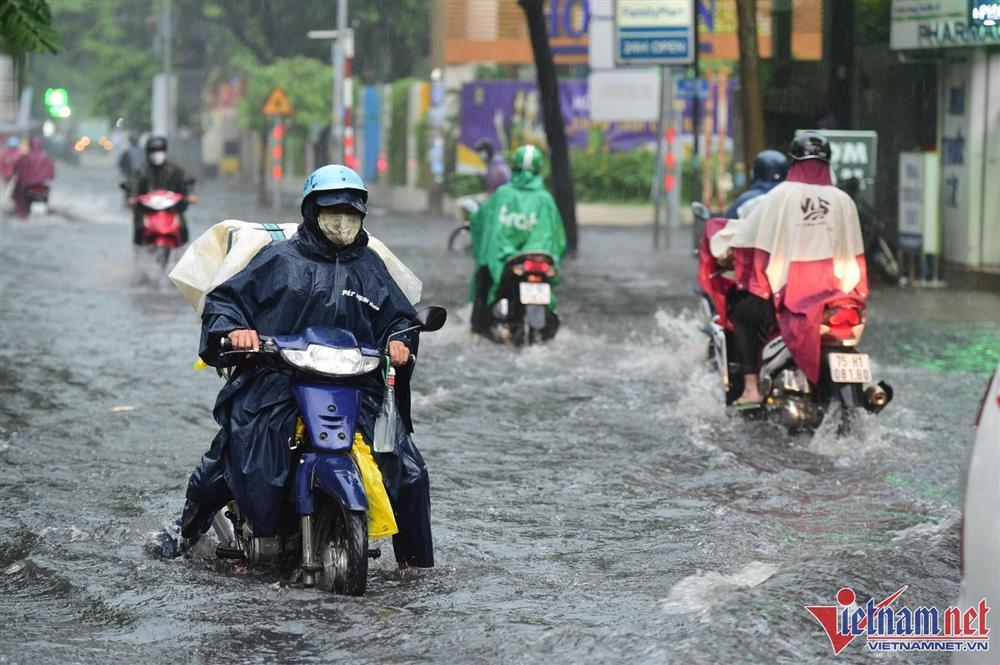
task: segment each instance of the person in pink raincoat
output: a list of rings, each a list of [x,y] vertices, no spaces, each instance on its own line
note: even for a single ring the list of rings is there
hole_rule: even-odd
[[[31,138],[29,152],[21,156],[14,164],[13,174],[17,179],[13,194],[15,205],[15,217],[26,218],[30,211],[30,202],[27,196],[27,190],[34,185],[42,184],[53,178],[55,174],[53,162],[43,149],[42,138]]]
[[[792,163],[786,180],[766,194],[733,233],[731,246],[736,264],[744,269],[737,271],[738,288],[744,293],[729,311],[734,327],[733,370],[744,375],[744,393],[737,399],[736,406],[753,406],[764,401],[757,382],[760,353],[775,319],[785,342],[797,364],[811,382],[818,382],[820,374],[820,327],[825,306],[836,301],[851,300],[863,306],[868,296],[868,284],[863,242],[856,206],[848,195],[833,185],[830,170],[831,149],[828,140],[817,132],[803,132],[794,138],[789,152]]]

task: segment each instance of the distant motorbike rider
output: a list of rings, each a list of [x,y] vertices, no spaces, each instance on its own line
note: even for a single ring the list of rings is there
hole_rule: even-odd
[[[7,181],[12,178],[14,165],[20,157],[19,140],[15,137],[11,136],[6,140],[0,155],[0,179]]]
[[[496,151],[492,142],[488,140],[482,140],[477,143],[475,147],[477,154],[486,166],[486,173],[484,183],[484,189],[488,194],[492,194],[501,186],[511,181],[511,169],[501,153]]]
[[[785,180],[789,167],[788,159],[779,151],[769,149],[759,152],[754,159],[752,167],[752,181],[748,189],[741,193],[724,213],[724,217],[732,219],[742,217],[746,218],[752,208],[752,204],[743,209],[744,205],[756,200],[768,192],[781,182]]]
[[[145,148],[146,160],[142,167],[134,171],[127,185],[128,199],[126,203],[134,208],[133,223],[133,244],[138,245],[142,244],[143,228],[143,213],[140,207],[135,205],[137,197],[155,190],[168,190],[184,195],[185,199],[177,204],[176,208],[181,220],[181,229],[180,244],[185,244],[188,239],[188,228],[184,213],[188,204],[196,202],[198,198],[189,192],[190,181],[182,168],[167,159],[167,141],[164,137],[152,136],[147,140]]]
[[[760,199],[747,218],[739,224],[732,242],[739,292],[730,309],[729,316],[734,325],[733,369],[744,376],[744,392],[736,401],[737,407],[759,405],[765,399],[759,390],[757,377],[761,348],[776,319],[784,341],[809,380],[815,383],[819,380],[820,344],[819,327],[825,304],[837,298],[848,297],[863,304],[868,294],[866,267],[857,210],[850,197],[832,184],[830,169],[831,150],[829,141],[818,132],[808,131],[794,137],[789,152],[792,163],[786,180]]]
[[[143,147],[139,145],[139,135],[132,133],[128,135],[129,147],[122,152],[117,163],[118,168],[121,175],[126,182],[142,169],[146,161],[146,155]]]
[[[200,356],[209,365],[228,365],[220,356],[220,339],[230,338],[234,350],[258,350],[260,334],[272,336],[298,333],[311,326],[334,327],[351,331],[363,347],[384,348],[389,335],[409,326],[414,309],[390,274],[383,260],[369,246],[369,237],[363,227],[368,193],[358,173],[342,165],[327,165],[314,172],[305,183],[301,208],[303,220],[293,238],[268,245],[241,271],[205,295]],[[257,537],[276,536],[290,483],[294,477],[293,456],[287,444],[295,429],[297,410],[290,386],[291,378],[250,359],[238,367],[218,396],[213,415],[222,428],[189,481],[179,534],[190,543],[209,528],[214,514],[233,497],[250,519]],[[428,474],[422,458],[412,440],[409,397],[410,357],[417,347],[418,335],[409,332],[389,342],[388,351],[397,370],[396,391],[400,417],[395,453],[373,454],[386,486],[400,532],[392,538],[399,567],[433,567]],[[364,378],[358,427],[367,443],[372,441],[375,421],[384,395],[381,376],[369,375]],[[182,548],[161,537],[162,555],[179,555]]]
[[[28,153],[20,156],[14,164],[13,175],[16,179],[13,195],[15,206],[15,216],[21,218],[28,217],[30,210],[30,201],[28,197],[28,191],[31,187],[43,184],[54,178],[55,172],[52,160],[44,151],[42,138],[35,137],[30,140],[29,144],[30,148]]]
[[[566,239],[562,219],[553,198],[545,188],[541,176],[543,156],[539,148],[531,144],[518,147],[513,158],[513,176],[510,183],[500,186],[469,221],[473,244],[474,271],[470,289],[470,298],[473,303],[471,329],[475,334],[490,335],[490,317],[489,308],[497,299],[500,284],[508,258],[516,254],[534,251],[550,254],[556,263],[556,268],[566,249]]]

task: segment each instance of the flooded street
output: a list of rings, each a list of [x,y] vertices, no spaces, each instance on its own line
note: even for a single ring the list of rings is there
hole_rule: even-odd
[[[442,331],[424,336],[414,387],[415,439],[430,469],[437,568],[423,573],[396,571],[389,546],[372,566],[366,598],[343,598],[303,589],[263,574],[233,574],[205,544],[190,558],[161,562],[148,553],[149,536],[179,515],[188,476],[217,430],[210,412],[221,381],[212,371],[194,372],[200,322],[174,287],[136,280],[129,224],[111,168],[63,168],[53,190],[54,214],[0,227],[0,662],[282,662],[487,663],[828,663],[831,645],[804,605],[833,604],[837,589],[849,585],[863,602],[908,585],[904,605],[946,606],[957,602],[959,575],[958,481],[974,415],[1000,348],[1000,295],[981,292],[881,289],[871,296],[864,345],[897,398],[878,419],[870,417],[848,438],[826,427],[810,438],[728,416],[709,368],[692,289],[696,265],[685,250],[653,252],[648,229],[583,227],[578,259],[567,262],[559,295],[563,326],[552,344],[519,351],[473,338],[467,331],[469,259],[444,250],[451,222],[376,210],[364,223],[424,280],[423,303],[447,306],[451,320]],[[297,222],[296,216],[257,211],[254,193],[208,182],[189,217],[194,235],[222,218]],[[857,643],[838,656],[838,662],[946,663],[945,654],[873,654]]]

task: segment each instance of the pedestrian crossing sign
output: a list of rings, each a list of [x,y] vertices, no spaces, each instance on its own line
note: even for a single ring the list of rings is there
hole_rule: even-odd
[[[290,116],[293,112],[293,108],[291,103],[284,91],[279,87],[275,87],[269,95],[262,108],[263,114],[267,116]]]

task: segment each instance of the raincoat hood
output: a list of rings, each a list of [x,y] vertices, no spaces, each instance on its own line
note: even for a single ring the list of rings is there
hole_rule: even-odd
[[[544,189],[544,184],[540,175],[527,170],[515,171],[510,182],[516,188],[525,190],[536,191]]]
[[[820,159],[810,159],[804,160],[794,161],[791,166],[786,181],[789,182],[799,182],[812,185],[823,185],[828,186],[833,184],[832,182],[830,165],[826,162]]]

